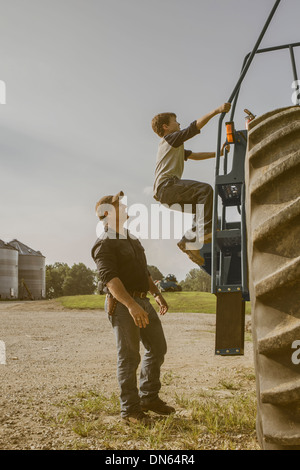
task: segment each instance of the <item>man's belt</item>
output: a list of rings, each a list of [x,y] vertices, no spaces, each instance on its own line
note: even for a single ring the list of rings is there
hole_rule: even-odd
[[[147,292],[131,291],[129,291],[129,293],[132,297],[145,298],[147,297]]]
[[[117,299],[114,298],[111,293],[108,293],[107,296],[107,301],[108,313],[109,315],[113,315],[114,312],[118,303]],[[128,291],[129,295],[133,296],[131,297],[146,298],[147,296],[147,292],[132,291]]]

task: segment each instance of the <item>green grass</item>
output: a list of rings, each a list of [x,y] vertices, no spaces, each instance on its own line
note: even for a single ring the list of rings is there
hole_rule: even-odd
[[[71,309],[77,309],[81,310],[90,309],[104,309],[105,295],[80,295],[76,296],[67,296],[56,299],[62,306]]]
[[[255,428],[256,412],[256,404],[254,379],[244,375],[243,382],[236,380],[228,387],[228,383],[220,382],[218,388],[219,394],[223,390],[231,390],[232,395],[221,399],[213,388],[210,392],[201,392],[197,395],[192,397],[177,394],[173,397],[169,397],[172,401],[176,408],[176,414],[166,417],[161,417],[152,413],[153,422],[150,427],[141,424],[137,425],[129,425],[120,420],[118,396],[114,393],[108,396],[94,391],[83,392],[59,404],[56,416],[43,416],[55,428],[63,428],[73,434],[74,438],[66,447],[70,449],[78,449],[169,450],[207,450],[216,449],[220,450],[257,449]]]
[[[173,293],[167,292],[163,294],[169,306],[169,312],[198,313],[216,313],[216,298],[214,294],[202,292],[175,292]],[[61,303],[65,307],[71,309],[104,309],[105,295],[79,295],[77,296],[70,296],[58,298],[57,301]],[[157,305],[155,301],[151,295],[149,295],[150,301],[155,308]],[[247,301],[246,308],[246,313],[250,314],[250,305]]]

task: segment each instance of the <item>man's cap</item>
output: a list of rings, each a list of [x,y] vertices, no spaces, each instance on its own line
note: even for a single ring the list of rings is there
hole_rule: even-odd
[[[104,214],[108,207],[107,206],[119,201],[119,199],[123,197],[124,195],[123,191],[121,191],[115,195],[110,195],[102,197],[96,204],[95,211],[96,209],[96,213],[100,220],[102,220],[105,216]]]

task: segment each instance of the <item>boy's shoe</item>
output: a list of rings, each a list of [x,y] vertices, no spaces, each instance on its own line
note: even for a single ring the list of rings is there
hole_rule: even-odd
[[[201,235],[199,233],[197,239],[195,233],[193,230],[189,230],[191,231],[186,232],[183,237],[181,241],[181,242],[185,242],[187,245],[187,249],[189,249],[193,247],[194,244],[195,249],[201,249],[205,243],[206,244],[213,242],[212,241],[212,232],[205,234]],[[189,244],[191,245],[189,248]]]
[[[210,234],[205,234],[204,236],[203,243],[206,244],[211,243],[212,239],[212,233],[208,233]]]
[[[184,253],[186,253],[191,260],[198,265],[201,266],[205,264],[205,260],[204,259],[200,254],[199,250],[190,250],[186,249],[184,241],[180,241],[177,245]]]
[[[140,410],[140,411],[130,413],[127,415],[122,417],[122,418],[126,423],[131,424],[138,424],[149,425],[153,422],[150,417],[146,415],[143,411]]]
[[[147,400],[142,400],[141,403],[141,407],[143,411],[152,411],[158,414],[163,415],[169,415],[173,413],[176,411],[173,407],[168,405],[162,400],[158,397],[156,399],[151,401]]]

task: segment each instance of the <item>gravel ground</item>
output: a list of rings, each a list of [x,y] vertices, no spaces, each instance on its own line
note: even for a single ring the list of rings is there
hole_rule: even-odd
[[[0,341],[4,341],[6,348],[6,364],[0,364],[0,450],[29,449],[64,449],[75,438],[71,430],[51,426],[44,416],[57,412],[57,404],[81,391],[95,390],[107,394],[114,392],[118,394],[118,386],[116,376],[116,352],[114,335],[110,324],[103,311],[79,310],[67,310],[54,301],[0,302]],[[222,358],[214,355],[214,343],[215,315],[207,314],[194,314],[168,313],[162,320],[168,346],[168,351],[161,375],[177,377],[173,383],[162,389],[162,398],[168,399],[167,392],[171,398],[175,392],[189,396],[194,395],[200,390],[209,390],[216,386],[222,378],[228,380],[240,369],[253,370],[252,342],[245,342],[245,356],[230,357]]]

